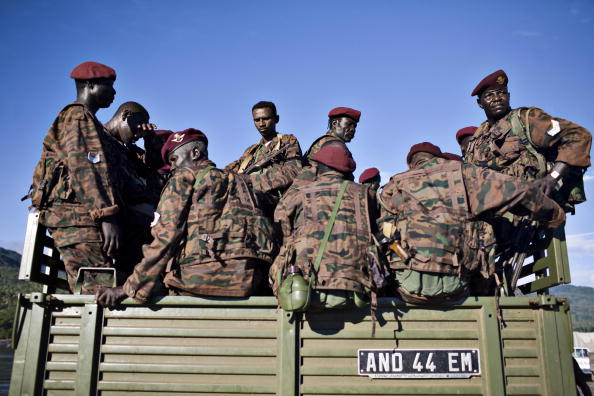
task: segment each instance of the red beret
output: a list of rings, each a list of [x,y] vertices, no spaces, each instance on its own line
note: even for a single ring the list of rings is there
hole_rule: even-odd
[[[364,183],[378,176],[379,176],[379,169],[375,168],[369,168],[363,171],[361,175],[359,177],[359,183]]]
[[[457,131],[456,135],[456,139],[459,144],[460,144],[461,139],[467,136],[472,136],[478,128],[474,126],[470,126],[461,129]]]
[[[328,118],[333,118],[341,116],[345,116],[350,118],[357,122],[358,123],[360,119],[361,113],[360,111],[351,108],[345,107],[339,107],[332,109],[328,114]]]
[[[201,140],[208,144],[208,140],[205,134],[199,130],[191,128],[185,130],[173,133],[168,137],[163,146],[161,151],[162,158],[165,164],[168,164],[168,156],[170,153],[186,143],[197,140]]]
[[[504,87],[507,87],[508,82],[508,78],[506,74],[503,70],[497,70],[497,71],[489,75],[482,80],[474,89],[471,94],[471,96],[479,95],[484,91],[488,89],[496,89]]]
[[[356,168],[356,164],[350,153],[342,147],[328,145],[319,150],[313,155],[313,159],[332,168],[345,173],[352,173]]]
[[[453,160],[457,161],[462,162],[462,157],[458,155],[453,153],[445,152],[446,153],[442,153],[443,158],[444,158],[448,160]]]
[[[82,63],[74,68],[69,76],[74,79],[85,80],[101,78],[106,78],[116,80],[116,73],[114,69],[101,63],[89,61]]]
[[[412,146],[407,156],[407,165],[411,160],[413,155],[420,152],[424,152],[432,154],[436,156],[444,158],[444,156],[440,148],[428,142],[422,142]]]

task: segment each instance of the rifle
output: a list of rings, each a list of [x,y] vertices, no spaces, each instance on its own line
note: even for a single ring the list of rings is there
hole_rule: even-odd
[[[289,147],[288,143],[281,146],[278,150],[271,153],[264,157],[259,161],[255,163],[244,169],[242,173],[247,174],[255,170],[259,170],[261,169],[270,162],[285,151]]]
[[[518,225],[513,244],[509,249],[506,255],[507,257],[503,262],[502,267],[506,274],[508,291],[508,294],[522,295],[521,291],[517,288],[517,284],[522,271],[524,262],[529,253],[529,248],[538,232],[538,223],[529,219],[528,217],[523,217]]]

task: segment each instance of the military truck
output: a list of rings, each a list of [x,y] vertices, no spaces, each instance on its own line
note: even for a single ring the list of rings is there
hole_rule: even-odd
[[[523,268],[521,289],[530,296],[514,297],[472,297],[456,302],[428,307],[405,303],[396,298],[380,298],[378,312],[380,319],[373,337],[371,318],[367,309],[340,310],[301,314],[285,312],[278,307],[275,297],[228,298],[162,297],[145,306],[127,298],[117,309],[103,309],[95,303],[93,296],[58,293],[60,288],[67,289],[62,264],[49,236],[34,214],[30,214],[20,278],[44,284],[44,292],[20,296],[13,331],[14,362],[10,387],[10,395],[262,395],[555,395],[569,395],[577,393],[571,354],[574,349],[568,301],[547,294],[548,287],[571,282],[563,229],[554,230],[546,250],[537,250]]]

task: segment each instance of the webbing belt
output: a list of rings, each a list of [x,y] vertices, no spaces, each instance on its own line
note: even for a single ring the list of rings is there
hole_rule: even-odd
[[[316,273],[318,272],[321,261],[327,245],[333,226],[335,222],[340,205],[349,182],[345,180],[342,185],[337,197],[330,217],[319,249],[316,258],[314,262],[314,270],[310,279],[311,281],[315,282]]]

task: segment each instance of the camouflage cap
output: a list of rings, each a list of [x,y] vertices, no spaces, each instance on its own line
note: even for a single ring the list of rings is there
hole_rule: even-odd
[[[329,167],[345,173],[352,173],[356,168],[356,164],[349,152],[340,146],[325,146],[313,155],[313,159]]]
[[[162,148],[161,151],[162,158],[165,164],[168,164],[168,155],[175,150],[187,143],[197,140],[203,140],[208,146],[208,140],[206,136],[202,131],[193,128],[189,128],[182,131],[176,132],[169,135]]]
[[[458,130],[455,136],[458,143],[460,144],[461,139],[467,136],[472,136],[478,128],[474,126],[469,126]]]
[[[408,154],[406,160],[409,164],[413,155],[419,152],[424,152],[429,153],[442,158],[445,158],[444,155],[439,147],[428,142],[422,142],[412,146]]]
[[[356,122],[358,123],[360,119],[361,113],[360,111],[351,108],[345,107],[336,107],[329,112],[328,115],[329,118],[334,118],[342,116],[344,116],[348,117],[352,119]]]
[[[480,96],[482,92],[488,89],[496,89],[504,87],[507,87],[508,82],[508,78],[506,74],[503,70],[497,70],[497,71],[489,75],[479,82],[479,83],[474,89],[471,94],[472,97],[476,95]]]
[[[364,183],[374,178],[379,176],[380,170],[374,167],[373,168],[369,168],[364,170],[359,177],[359,183]]]
[[[116,73],[114,69],[106,65],[97,62],[87,61],[76,66],[72,71],[70,75],[71,78],[79,80],[85,80],[101,78],[107,78],[116,81]]]

